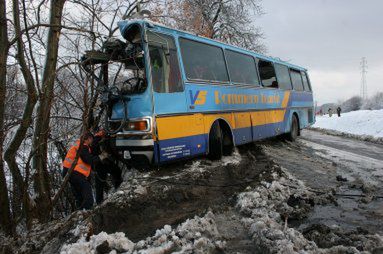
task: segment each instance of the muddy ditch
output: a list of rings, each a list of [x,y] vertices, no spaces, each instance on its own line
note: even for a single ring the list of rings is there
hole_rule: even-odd
[[[103,231],[108,233],[119,232],[124,232],[130,240],[136,241],[152,235],[159,228],[165,225],[176,225],[188,218],[206,213],[207,209],[211,209],[215,212],[224,211],[233,206],[233,198],[235,194],[242,191],[249,186],[255,186],[262,180],[269,178],[268,174],[271,163],[258,146],[250,145],[245,147],[241,147],[237,156],[238,161],[229,161],[221,163],[213,162],[203,159],[185,164],[171,165],[159,171],[150,173],[138,178],[134,178],[133,182],[129,183],[118,192],[116,197],[109,200],[95,210],[91,218],[95,234]]]

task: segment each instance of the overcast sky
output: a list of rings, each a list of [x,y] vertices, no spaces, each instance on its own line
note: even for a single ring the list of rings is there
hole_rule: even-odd
[[[275,56],[308,69],[316,100],[320,104],[347,99],[352,96],[360,94],[361,77],[360,68],[361,57],[366,57],[368,64],[367,83],[369,97],[379,91],[383,92],[383,0],[263,0],[264,15],[256,20],[256,24],[263,29],[265,37],[265,43],[268,49],[267,55]]]

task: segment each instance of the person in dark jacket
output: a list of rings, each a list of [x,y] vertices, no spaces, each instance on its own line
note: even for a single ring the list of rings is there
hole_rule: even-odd
[[[339,107],[338,106],[337,111],[338,117],[342,116],[341,115],[341,108]]]
[[[97,164],[96,167],[95,181],[96,197],[96,203],[101,204],[104,199],[104,191],[107,191],[108,187],[107,180],[108,174],[111,175],[113,184],[115,189],[119,187],[122,182],[122,172],[112,157],[109,157],[104,160],[102,164]],[[95,136],[92,147],[92,154],[95,156],[102,154],[102,151],[108,148],[108,139],[105,138],[106,134],[104,130],[100,130]]]
[[[74,167],[69,179],[72,190],[75,197],[76,203],[77,208],[81,210],[84,209],[88,210],[92,208],[94,202],[91,183],[90,182],[90,176],[91,170],[95,168],[96,165],[101,164],[103,160],[105,160],[108,155],[107,153],[102,153],[97,156],[93,155],[91,151],[91,147],[93,142],[93,136],[90,132],[84,134],[83,138],[83,142],[82,149],[78,152],[79,147],[80,149],[80,140],[76,141],[76,144],[71,147],[68,152],[63,162],[63,176],[65,176],[71,167],[75,160],[77,153],[79,153],[79,157],[75,166]]]

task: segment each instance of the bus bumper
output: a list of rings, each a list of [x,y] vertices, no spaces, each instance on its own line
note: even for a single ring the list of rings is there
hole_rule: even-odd
[[[124,159],[135,164],[150,164],[153,162],[154,146],[154,139],[145,139],[123,138],[116,138],[115,143],[115,147],[120,154],[123,155]]]

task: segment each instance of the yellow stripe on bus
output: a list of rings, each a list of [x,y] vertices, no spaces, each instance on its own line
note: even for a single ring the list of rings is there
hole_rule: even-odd
[[[208,134],[213,123],[218,119],[224,119],[229,124],[232,129],[249,128],[253,126],[257,126],[275,123],[283,122],[286,110],[284,109],[279,109],[277,110],[273,110],[250,112],[224,113],[220,114],[197,114],[181,116],[177,116],[161,117],[156,119],[158,134],[158,140],[164,140],[199,135]]]
[[[290,95],[290,91],[286,91],[284,95],[284,98],[281,105],[282,108],[286,108],[288,104]]]
[[[173,116],[169,117],[157,118],[156,121],[158,132],[158,139],[161,140],[191,136],[202,134],[204,133],[203,122],[200,128],[196,127],[196,115],[186,115],[184,116]]]
[[[215,121],[218,119],[222,119],[226,121],[230,126],[230,127],[234,129],[235,127],[235,122],[232,113],[224,113],[220,114],[209,114],[203,115],[204,119],[205,129],[203,134],[206,134],[210,132],[210,129],[214,122]]]
[[[253,126],[257,126],[275,123],[282,122],[284,121],[285,110],[271,110],[269,111],[264,111],[252,112],[251,114],[252,124]]]

